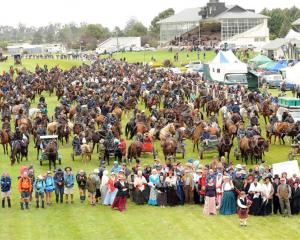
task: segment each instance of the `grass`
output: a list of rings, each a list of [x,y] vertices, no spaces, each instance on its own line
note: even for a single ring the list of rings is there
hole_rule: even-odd
[[[34,164],[36,175],[43,174],[48,170],[47,165],[40,166],[36,159],[36,152],[31,141],[29,149],[29,161],[10,167],[8,156],[3,156],[3,151],[0,147],[0,172],[8,171],[13,179],[12,198],[12,209],[0,209],[0,239],[45,239],[49,240],[56,239],[140,239],[200,239],[225,239],[229,237],[233,239],[248,239],[252,237],[256,239],[296,239],[300,237],[298,229],[300,222],[300,216],[285,219],[279,216],[261,217],[254,217],[250,216],[248,228],[240,229],[237,215],[205,217],[202,213],[202,207],[195,205],[187,205],[163,209],[147,206],[138,206],[129,201],[126,212],[122,214],[107,207],[103,206],[90,207],[87,202],[80,204],[78,190],[75,186],[75,205],[54,205],[44,210],[36,209],[32,206],[30,210],[24,212],[19,209],[19,194],[17,190],[17,178],[21,165]],[[92,161],[85,167],[78,157],[73,163],[70,156],[72,150],[71,143],[60,147],[60,153],[63,159],[62,167],[71,166],[75,173],[80,169],[90,172],[99,165],[96,152],[92,157]],[[268,164],[287,160],[287,154],[290,149],[289,144],[282,146],[272,144],[265,158]],[[56,97],[45,94],[50,117],[57,103]],[[192,151],[192,143],[187,140],[186,153],[185,159],[181,159],[184,163],[190,157],[197,158],[197,153]],[[76,63],[69,61],[57,61],[46,60],[49,67],[58,64],[67,68]],[[37,60],[24,60],[24,65],[33,70],[37,62],[42,66],[45,61]],[[215,151],[211,153],[205,153],[203,163],[207,163],[218,154]],[[142,164],[152,164],[153,160],[151,155],[143,155]],[[164,159],[158,141],[154,144],[158,150],[160,159]],[[124,116],[121,125],[125,126],[126,120]],[[277,94],[277,90],[272,90],[273,94]],[[32,108],[37,104],[33,103]],[[176,159],[180,159],[179,154]],[[0,68],[4,66],[1,63]],[[261,122],[262,127],[265,124]]]
[[[197,52],[189,52],[185,50],[183,51],[176,51],[174,50],[171,52],[164,50],[160,50],[162,51],[154,51],[132,52],[121,52],[115,53],[113,54],[113,58],[118,59],[124,58],[125,57],[127,61],[131,63],[140,62],[153,62],[151,58],[155,58],[156,60],[155,64],[159,65],[163,63],[167,59],[171,61],[177,67],[183,66],[191,62],[192,61],[204,61],[204,62],[212,60],[215,55],[215,51],[205,51],[206,56],[204,59],[204,51],[200,51],[200,57],[198,60],[198,56]],[[174,62],[174,55],[178,52],[179,56],[179,60],[178,62]],[[107,55],[101,55],[102,58],[109,56]]]

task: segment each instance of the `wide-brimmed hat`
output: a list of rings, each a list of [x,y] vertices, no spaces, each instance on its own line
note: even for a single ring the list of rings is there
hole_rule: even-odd
[[[94,168],[93,173],[98,174],[99,174],[99,169],[95,169]]]
[[[65,171],[69,171],[67,170],[72,171],[72,168],[71,167],[67,167],[66,166]]]

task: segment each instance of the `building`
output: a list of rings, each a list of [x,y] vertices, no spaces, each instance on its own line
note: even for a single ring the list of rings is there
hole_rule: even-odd
[[[42,54],[51,53],[49,54],[58,53],[63,53],[66,51],[65,47],[61,44],[48,44],[34,45],[26,43],[22,44],[17,44],[11,45],[7,47],[8,53],[12,55],[17,54]]]
[[[97,54],[101,54],[107,52],[107,53],[121,51],[125,51],[136,50],[141,48],[141,37],[111,37],[98,45],[96,51]]]
[[[184,10],[181,12],[158,22],[160,25],[160,40],[161,44],[167,44],[175,40],[175,43],[181,42],[183,46],[186,42],[191,40],[193,45],[207,45],[214,46],[218,42],[225,42],[234,43],[238,45],[246,45],[251,44],[256,46],[265,44],[269,40],[268,17],[257,13],[253,10],[243,8],[238,5],[227,6],[224,2],[219,2],[219,0],[209,0],[206,6],[199,8],[192,8]]]

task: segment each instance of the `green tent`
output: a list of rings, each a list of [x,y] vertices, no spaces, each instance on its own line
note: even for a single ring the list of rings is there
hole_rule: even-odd
[[[272,60],[266,56],[262,55],[257,55],[256,57],[252,58],[249,62],[254,64],[256,65],[260,65],[265,64],[271,62],[272,62]]]

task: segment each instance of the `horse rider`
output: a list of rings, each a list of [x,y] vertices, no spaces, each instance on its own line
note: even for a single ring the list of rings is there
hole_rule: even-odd
[[[104,144],[105,142],[104,138],[103,140],[102,138],[99,142],[99,148],[98,146],[99,156],[99,160],[101,164],[105,159],[105,153],[106,149]]]
[[[46,130],[42,125],[38,125],[36,132],[37,135],[36,142],[37,143],[41,136],[45,136],[46,134]],[[42,150],[44,148],[43,143],[41,140],[41,146]]]
[[[212,112],[210,118],[210,122],[211,124],[216,123],[218,124],[218,120],[217,117],[216,117],[214,112]]]
[[[292,123],[290,124],[294,123],[294,120],[290,113],[286,112],[283,112],[287,114],[286,115],[285,117],[282,117],[282,120],[283,122]]]
[[[21,135],[23,135],[20,131],[19,127],[16,127],[16,130],[13,136],[12,141],[13,139],[12,144],[12,148],[13,148],[16,142],[21,142],[23,140],[23,136]]]
[[[151,118],[152,116],[155,117],[157,120],[158,118],[158,112],[155,105],[154,105],[152,106],[151,107]]]
[[[240,107],[237,102],[234,102],[233,106],[232,104],[232,110],[231,108],[232,112],[232,113],[236,113],[240,115]]]
[[[210,138],[210,136],[207,128],[204,128],[203,135],[202,133],[201,140],[206,144],[204,145],[208,146],[208,142]]]
[[[267,131],[268,130],[270,134],[272,134],[275,123],[279,121],[278,118],[274,112],[272,112],[272,114],[269,120],[269,126],[267,127]]]
[[[79,155],[81,151],[80,144],[80,140],[77,134],[75,134],[72,142],[72,145],[75,153],[78,154],[79,152]]]
[[[143,144],[144,141],[144,137],[142,133],[137,133],[136,137],[136,141],[142,142]]]
[[[5,118],[3,123],[2,121],[2,129],[3,129],[8,133],[10,133],[11,129],[10,123],[8,119],[6,118]]]
[[[239,125],[237,132],[237,138],[238,150],[240,147],[240,141],[242,138],[246,136],[246,131],[243,123]]]
[[[258,126],[259,124],[259,122],[257,116],[253,114],[251,118],[250,116],[250,124],[253,128],[253,126]]]

